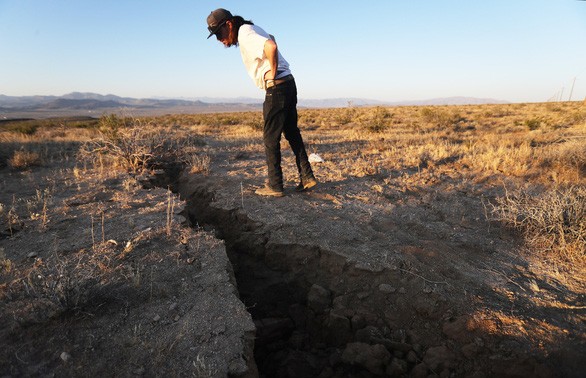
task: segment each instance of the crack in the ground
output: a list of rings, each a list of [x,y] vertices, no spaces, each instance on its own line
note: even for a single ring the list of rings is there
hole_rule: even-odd
[[[193,225],[213,228],[217,236],[224,241],[241,298],[251,314],[257,327],[254,355],[261,377],[309,377],[402,376],[458,376],[491,371],[493,364],[508,364],[517,357],[513,354],[504,355],[495,354],[496,347],[487,335],[471,329],[471,320],[453,313],[451,301],[438,290],[431,290],[420,276],[400,267],[375,267],[355,262],[322,246],[277,240],[269,226],[250,218],[243,208],[218,206],[214,185],[204,180],[197,182],[176,170],[165,174],[156,185],[172,188],[186,202],[185,215]],[[533,369],[534,362],[527,363],[523,359],[519,364]]]
[[[242,209],[221,209],[213,206],[215,192],[204,184],[193,187],[185,180],[180,179],[176,171],[166,177],[167,184],[187,202],[186,215],[193,225],[213,228],[219,238],[225,241],[226,249],[233,268],[240,296],[252,315],[257,329],[255,357],[261,376],[272,377],[354,376],[362,374],[384,374],[395,376],[406,374],[422,361],[423,348],[408,331],[399,327],[391,329],[388,325],[395,321],[402,324],[414,322],[409,313],[401,310],[406,304],[404,287],[388,287],[383,284],[393,277],[404,286],[409,284],[400,270],[375,269],[350,263],[342,256],[313,245],[278,243],[270,241],[270,232],[257,222],[249,218]],[[422,305],[420,310],[435,318],[438,313],[439,301],[431,301],[431,307]],[[395,292],[400,297],[390,303],[388,295]]]

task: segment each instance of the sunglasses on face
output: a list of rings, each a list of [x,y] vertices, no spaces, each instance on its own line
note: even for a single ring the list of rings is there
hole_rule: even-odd
[[[209,26],[208,29],[209,32],[216,35],[216,37],[218,37],[218,33],[221,31],[222,27],[226,24],[227,20],[223,22],[216,27],[215,28],[213,27]],[[215,29],[215,32],[214,30]]]

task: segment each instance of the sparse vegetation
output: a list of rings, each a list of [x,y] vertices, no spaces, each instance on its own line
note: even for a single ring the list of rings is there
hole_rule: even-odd
[[[27,135],[34,135],[38,129],[57,129],[55,128],[69,129],[73,128],[88,129],[97,128],[99,121],[98,119],[89,117],[55,117],[57,118],[41,119],[26,119],[4,120],[0,121],[0,132],[12,132]]]
[[[537,252],[543,252],[544,256],[551,261],[564,264],[575,264],[586,267],[586,187],[553,188],[535,196],[523,191],[517,191],[513,193],[506,193],[504,197],[499,197],[492,210],[493,218],[519,230],[523,233],[528,244]]]
[[[211,158],[207,155],[191,154],[193,155],[187,156],[186,163],[189,168],[189,172],[195,174],[208,174],[211,160]]]
[[[525,121],[524,123],[530,131],[537,130],[541,127],[541,120],[534,118],[526,120]]]
[[[300,127],[316,130],[308,135],[308,146],[318,151],[335,135],[336,143],[355,146],[344,153],[329,156],[329,150],[321,153],[327,157],[324,173],[338,179],[351,176],[378,175],[385,176],[391,172],[415,167],[432,171],[448,164],[456,164],[460,173],[475,181],[494,174],[534,181],[536,185],[547,185],[552,182],[562,188],[583,185],[586,168],[586,110],[577,103],[465,106],[376,108],[300,109]],[[190,167],[190,172],[209,174],[211,159],[201,139],[207,135],[234,138],[235,143],[257,149],[257,142],[242,140],[251,138],[250,130],[260,136],[263,121],[257,111],[248,113],[177,115],[136,119],[112,114],[96,119],[82,119],[24,120],[1,123],[0,136],[6,166],[21,170],[35,168],[48,159],[50,148],[40,146],[36,135],[64,138],[68,130],[84,128],[95,131],[80,135],[84,138],[79,154],[82,163],[106,169],[115,168],[135,173],[175,163]],[[378,184],[379,192],[385,193],[385,185]],[[247,156],[247,152],[238,152],[238,156]]]
[[[390,113],[388,109],[381,107],[376,107],[372,112],[372,116],[367,119],[366,125],[366,129],[371,132],[376,133],[380,133],[386,130],[390,126],[390,122],[392,118],[392,114]]]
[[[186,232],[175,218],[179,204],[171,191],[143,190],[144,179],[162,168],[184,168],[201,181],[215,181],[235,201],[234,220],[251,208],[250,188],[263,182],[265,161],[261,135],[263,123],[259,112],[222,114],[184,114],[136,118],[106,115],[99,119],[3,122],[0,126],[0,271],[0,318],[15,328],[39,325],[38,333],[51,318],[51,327],[57,327],[61,318],[70,321],[93,319],[105,314],[124,319],[113,332],[126,328],[132,307],[151,305],[148,319],[132,318],[137,324],[129,335],[120,334],[125,343],[146,345],[155,350],[156,359],[167,354],[185,335],[188,324],[174,334],[174,340],[155,340],[148,334],[161,329],[159,312],[173,306],[170,302],[177,292],[193,294],[186,286],[202,268],[197,259],[203,237]],[[492,253],[503,259],[502,250],[518,257],[521,247],[530,270],[534,261],[549,263],[543,271],[524,272],[529,276],[549,275],[549,266],[565,276],[555,288],[559,308],[566,306],[565,297],[577,306],[584,287],[586,267],[586,109],[578,103],[461,106],[300,109],[299,119],[308,153],[318,153],[324,161],[314,165],[321,189],[312,195],[296,194],[294,206],[311,206],[318,226],[357,213],[353,225],[396,238],[388,249],[410,257],[398,264],[389,253],[384,267],[392,267],[404,277],[412,277],[423,282],[426,297],[449,295],[437,287],[453,277],[472,276],[467,266],[481,261],[491,273]],[[417,272],[411,261],[430,260],[436,268],[451,251],[472,256],[457,271],[451,267],[444,269],[448,278],[426,277],[443,271]],[[533,301],[526,293],[523,282],[497,272],[516,285],[492,304],[488,293],[482,300],[483,309]],[[195,374],[208,374],[214,366],[212,357],[194,352],[189,363]],[[284,148],[283,168],[287,187],[297,184],[295,161]],[[527,321],[516,340],[542,340],[544,329]],[[522,310],[535,317],[558,316],[573,325],[580,321],[549,307],[547,316],[528,305]],[[181,323],[174,317],[165,320],[165,328]],[[15,249],[11,243],[28,243],[29,249]],[[507,316],[522,318],[517,307]],[[541,290],[554,281],[544,277]],[[565,324],[549,334],[566,332]],[[13,352],[1,362],[17,359]],[[175,269],[191,279],[182,281]],[[396,287],[383,287],[395,296]],[[503,238],[494,236],[494,228],[502,232]],[[363,300],[381,293],[365,293]],[[517,332],[515,326],[501,332]],[[349,318],[339,317],[346,324]]]
[[[23,170],[35,166],[41,165],[41,159],[39,154],[35,152],[31,151],[21,150],[17,150],[19,151],[14,151],[13,157],[9,159],[8,163],[11,168],[16,169]]]
[[[193,156],[190,152],[203,142],[195,135],[190,135],[169,137],[166,130],[157,125],[145,120],[125,118],[121,118],[114,115],[101,117],[99,129],[100,133],[99,137],[85,142],[80,149],[80,157],[82,161],[90,162],[94,165],[99,165],[102,169],[109,167],[135,173],[139,173],[146,170],[164,167],[170,164],[186,164]]]
[[[454,126],[462,119],[459,113],[454,109],[447,109],[435,107],[423,107],[421,110],[421,116],[423,121],[437,126],[443,128],[447,127]]]

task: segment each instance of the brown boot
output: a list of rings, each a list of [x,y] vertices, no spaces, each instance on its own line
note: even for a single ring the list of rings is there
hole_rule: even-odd
[[[281,197],[285,196],[284,192],[285,191],[281,190],[274,189],[267,185],[262,188],[256,190],[255,193],[258,195],[264,196]]]
[[[316,179],[312,177],[308,179],[303,179],[295,189],[297,192],[301,192],[309,189],[315,187],[318,183]]]

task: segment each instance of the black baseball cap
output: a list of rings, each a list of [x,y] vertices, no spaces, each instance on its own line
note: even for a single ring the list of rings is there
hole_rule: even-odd
[[[210,14],[207,18],[208,30],[210,33],[207,38],[209,39],[212,35],[216,34],[219,30],[229,19],[233,18],[232,14],[227,10],[222,8],[218,8],[210,13]]]

